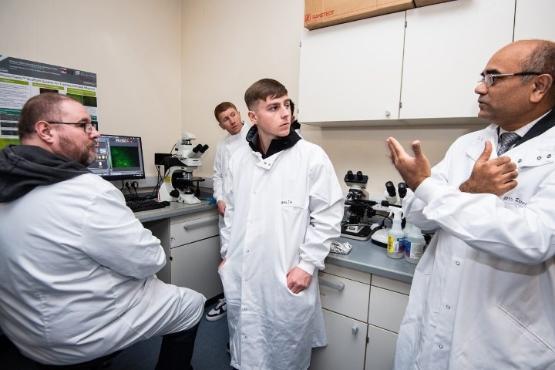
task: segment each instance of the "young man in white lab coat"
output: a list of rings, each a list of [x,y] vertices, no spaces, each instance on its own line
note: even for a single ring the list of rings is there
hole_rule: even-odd
[[[218,211],[220,215],[220,229],[224,226],[223,221],[223,216],[225,211],[226,203],[224,198],[226,182],[226,171],[228,160],[240,145],[247,145],[245,138],[250,126],[244,123],[241,119],[241,115],[234,104],[230,102],[222,102],[215,107],[214,111],[214,115],[220,127],[229,133],[218,145],[214,161],[213,188],[213,197],[216,198]],[[227,307],[225,298],[221,298],[217,303],[206,315],[207,320],[214,321],[223,317],[226,313]]]
[[[553,200],[555,196],[555,93],[553,82],[555,71],[555,42],[532,40],[512,43],[495,53],[486,65],[475,91],[478,95],[479,116],[490,121],[491,125],[482,130],[462,136],[452,144],[443,160],[431,169],[418,141],[413,142],[414,157],[410,156],[394,138],[388,138],[388,145],[394,165],[413,192],[405,200],[404,206],[407,220],[425,230],[436,230],[435,235],[416,269],[408,305],[398,338],[395,369],[554,369],[555,363],[555,211]],[[507,137],[517,140],[510,143]]]
[[[245,93],[245,101],[249,109],[249,118],[253,125],[247,136],[248,145],[240,148],[229,160],[230,186],[225,217],[225,227],[222,231],[222,263],[219,269],[228,306],[228,319],[231,343],[231,365],[242,370],[286,370],[307,369],[310,363],[311,348],[327,344],[318,290],[317,272],[324,267],[324,260],[329,252],[331,239],[340,235],[340,223],[343,213],[343,196],[331,162],[321,148],[302,139],[290,128],[290,107],[286,89],[280,82],[270,79],[263,79],[253,84]]]
[[[0,323],[2,330],[24,355],[41,364],[54,365],[76,365],[80,369],[96,369],[113,358],[115,353],[135,343],[157,335],[164,335],[157,369],[189,369],[197,327],[203,314],[205,297],[195,291],[163,283],[154,276],[166,263],[166,256],[159,240],[141,224],[126,205],[122,193],[109,182],[90,172],[86,166],[95,159],[98,133],[83,105],[63,95],[49,93],[33,97],[23,107],[18,127],[22,145],[8,147],[0,152]]]

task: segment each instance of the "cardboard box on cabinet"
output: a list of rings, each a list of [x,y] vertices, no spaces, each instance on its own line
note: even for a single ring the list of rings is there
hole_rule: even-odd
[[[304,24],[307,29],[311,30],[362,19],[402,11],[413,8],[416,6],[422,6],[454,0],[305,0],[305,15]]]

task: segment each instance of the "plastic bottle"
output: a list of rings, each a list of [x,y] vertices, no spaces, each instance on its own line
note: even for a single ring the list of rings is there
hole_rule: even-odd
[[[387,253],[388,257],[395,258],[402,258],[404,254],[403,251],[403,244],[404,233],[401,224],[401,220],[402,210],[399,208],[393,208],[392,206],[391,211],[394,215],[392,227],[388,230],[387,249]]]
[[[410,263],[417,264],[423,254],[426,243],[423,235],[420,229],[414,225],[407,223],[405,228],[406,232],[406,240],[404,253],[405,255],[405,260]]]

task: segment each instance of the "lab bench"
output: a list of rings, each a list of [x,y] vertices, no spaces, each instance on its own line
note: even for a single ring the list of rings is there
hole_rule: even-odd
[[[408,302],[408,296],[415,266],[401,259],[392,259],[387,257],[385,249],[368,242],[349,240],[353,248],[349,255],[330,254],[326,260],[326,268],[319,273],[320,293],[329,346],[313,350],[310,370],[331,370],[335,369],[356,370],[390,370],[393,366],[396,342],[401,321]]]

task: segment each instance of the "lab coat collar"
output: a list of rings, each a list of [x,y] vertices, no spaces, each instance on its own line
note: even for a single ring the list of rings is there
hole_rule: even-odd
[[[260,153],[262,159],[268,158],[275,154],[292,147],[301,139],[299,135],[294,131],[291,131],[287,136],[280,138],[273,139],[266,153],[264,154],[260,151],[259,144],[258,129],[256,125],[253,125],[247,134],[246,140],[253,151]]]
[[[555,126],[555,110],[552,109],[530,128],[523,137],[518,140],[514,148],[505,154],[512,157],[511,155],[514,151],[518,151],[518,146],[525,142],[543,134],[552,135],[555,133],[553,129]],[[494,124],[490,124],[476,139],[476,145],[470,145],[466,151],[467,155],[474,160],[477,160],[483,151],[486,139],[494,142],[498,135],[498,126]],[[528,146],[526,149],[529,155],[536,157],[539,155],[538,148]]]

